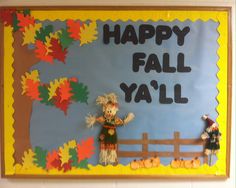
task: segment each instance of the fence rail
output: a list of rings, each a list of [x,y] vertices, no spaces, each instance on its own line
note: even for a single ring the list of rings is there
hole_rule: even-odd
[[[146,158],[154,156],[163,157],[171,157],[179,159],[179,158],[184,157],[203,157],[203,159],[204,163],[208,163],[208,158],[204,153],[205,142],[203,140],[199,139],[181,139],[180,137],[180,133],[178,132],[174,132],[173,137],[173,139],[162,139],[164,140],[150,139],[148,137],[148,133],[143,133],[141,139],[126,139],[118,140],[118,157],[121,158],[133,157]],[[174,151],[157,151],[159,150],[153,151],[149,151],[148,149],[149,144],[156,145],[173,145],[174,147]],[[183,145],[199,145],[203,148],[201,152],[181,152],[180,150],[180,146]],[[142,145],[142,151],[120,151],[119,149],[119,145]]]

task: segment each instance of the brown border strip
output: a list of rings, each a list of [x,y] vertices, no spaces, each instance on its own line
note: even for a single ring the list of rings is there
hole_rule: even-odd
[[[118,11],[129,10],[138,10],[142,11],[161,10],[165,11],[170,10],[178,10],[201,11],[227,11],[228,15],[228,61],[227,96],[228,97],[227,104],[227,132],[226,165],[226,175],[221,176],[211,175],[175,175],[171,176],[163,175],[5,175],[4,168],[4,122],[3,118],[4,111],[3,100],[4,102],[3,73],[4,60],[3,56],[4,52],[3,37],[3,26],[4,25],[0,24],[0,34],[1,32],[0,40],[2,39],[0,46],[0,89],[1,87],[0,96],[0,115],[1,145],[1,176],[7,178],[29,178],[36,179],[41,178],[54,179],[58,178],[73,179],[129,179],[168,179],[184,179],[189,180],[189,178],[198,180],[221,179],[225,179],[230,177],[230,154],[231,140],[231,136],[232,96],[232,22],[231,18],[232,14],[231,6],[226,7],[208,6],[141,6],[66,6],[68,7],[60,6],[8,6],[0,7],[0,10],[8,8],[16,8],[20,10],[27,8],[34,10],[43,10],[47,11],[54,10],[92,10],[90,11],[99,10],[114,10]]]

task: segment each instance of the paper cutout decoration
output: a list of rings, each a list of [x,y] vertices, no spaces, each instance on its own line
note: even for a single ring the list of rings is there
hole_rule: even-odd
[[[203,140],[206,140],[205,153],[206,156],[210,155],[210,158],[209,165],[211,165],[211,162],[212,154],[216,154],[219,153],[220,149],[220,142],[221,132],[220,134],[218,124],[209,118],[208,115],[203,115],[202,119],[206,121],[207,127],[204,131],[201,137]]]
[[[30,25],[33,25],[34,27],[35,22],[34,18],[29,15],[25,15],[22,13],[17,13],[17,18],[19,22],[18,23],[19,28],[20,26],[20,31],[24,32],[25,30],[25,28],[29,28]]]
[[[81,36],[80,41],[80,46],[82,46],[82,45],[90,43],[97,39],[97,33],[98,33],[96,29],[97,27],[96,22],[92,22],[89,24],[84,24],[84,27],[81,29],[80,38]]]
[[[75,140],[67,141],[69,142],[63,144],[58,150],[47,151],[40,147],[35,147],[34,151],[33,152],[30,148],[29,150],[24,152],[23,161],[21,168],[27,170],[31,170],[37,168],[39,168],[45,170],[51,170],[56,169],[60,171],[66,172],[72,169],[72,167],[83,169],[89,169],[88,164],[88,159],[91,158],[94,153],[94,141],[93,137],[90,137],[85,140],[82,140],[81,143],[77,143]]]
[[[117,136],[116,129],[118,126],[122,126],[128,123],[133,120],[134,116],[134,114],[133,113],[129,113],[125,119],[123,120],[119,118],[116,114],[119,109],[118,101],[117,98],[116,94],[112,93],[108,93],[110,94],[105,94],[102,96],[98,96],[96,100],[97,105],[102,105],[103,115],[99,117],[93,116],[90,115],[86,117],[86,123],[88,127],[91,127],[97,122],[103,125],[102,129],[99,135],[100,149],[99,159],[99,163],[106,165],[110,164],[114,165],[118,163],[117,150]]]
[[[41,23],[37,23],[33,25],[28,25],[30,26],[26,27],[23,33],[23,44],[21,45],[30,44],[34,44],[35,42],[35,36],[36,32],[38,32],[42,26],[42,24]]]
[[[50,84],[45,84],[41,83],[39,78],[39,74],[37,70],[35,70],[22,76],[22,82],[21,80],[22,88],[22,94],[24,94],[29,97],[33,100],[37,100],[46,105],[54,106],[63,111],[66,116],[70,103],[71,104],[74,100],[74,102],[87,103],[89,92],[87,86],[86,86],[82,83],[78,83],[78,79],[76,78],[66,78],[54,79],[56,80],[50,82]]]

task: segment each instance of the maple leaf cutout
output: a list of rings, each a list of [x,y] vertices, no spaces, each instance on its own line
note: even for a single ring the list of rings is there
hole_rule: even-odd
[[[81,28],[80,37],[80,46],[82,46],[82,45],[90,43],[97,39],[97,34],[98,34],[97,30],[97,26],[96,22],[91,22],[88,26],[86,23],[82,29]]]
[[[40,23],[38,23],[34,25],[29,25],[29,27],[26,27],[24,32],[23,33],[23,44],[21,45],[30,44],[34,44],[35,42],[35,35],[36,31],[39,31],[42,26],[42,24]]]
[[[52,38],[51,41],[51,46],[50,48],[51,52],[49,52],[49,55],[53,56],[53,58],[58,60],[64,63],[65,63],[66,53],[67,55],[67,49],[65,49],[63,50],[61,45],[60,44],[58,39]]]
[[[48,54],[48,52],[47,48],[42,41],[38,40],[36,40],[35,45],[36,49],[35,47],[35,51],[36,57],[43,61],[47,62],[51,64],[53,64],[53,58],[52,56]]]
[[[39,96],[40,94],[38,88],[40,84],[40,82],[29,79],[27,80],[26,81],[26,85],[27,87],[26,91],[26,95],[30,97],[31,99],[35,100],[39,100],[39,101],[41,100]]]
[[[62,77],[64,78],[56,79],[55,80],[50,82],[49,85],[48,89],[49,93],[49,97],[48,100],[52,99],[52,97],[56,96],[56,90],[59,88],[60,84],[65,83],[63,82],[67,80],[67,79],[66,77]]]
[[[45,36],[45,42],[44,43],[47,48],[48,53],[52,52],[53,51],[49,48],[53,45],[51,45],[51,40],[52,38],[59,39],[59,34],[61,33],[60,29],[59,31],[57,31],[53,33],[49,33],[49,36]]]
[[[68,142],[63,144],[63,147],[59,147],[59,154],[61,161],[61,163],[62,165],[68,162],[69,161],[71,156],[70,155],[69,150],[75,148],[76,146],[76,141],[74,140],[72,140]]]
[[[13,26],[13,15],[14,15],[16,10],[14,9],[3,9],[5,10],[0,10],[0,19],[4,24],[4,26]]]
[[[39,75],[39,74],[38,70],[34,70],[29,73],[27,71],[24,76],[23,74],[21,77],[22,91],[22,95],[25,94],[25,93],[27,89],[26,81],[29,80],[29,79],[34,81],[35,82],[40,82]]]
[[[82,143],[77,145],[77,146],[78,162],[82,161],[82,160],[90,158],[94,153],[94,139],[93,137],[89,137],[88,139],[84,141],[83,139],[81,142]]]
[[[61,167],[55,164],[60,164],[57,162],[61,160],[60,159],[59,155],[56,150],[54,150],[50,153],[49,151],[46,158],[47,163],[46,164],[46,169],[49,170],[53,168],[59,168]]]
[[[54,103],[55,107],[56,107],[64,112],[65,115],[67,115],[67,111],[71,102],[70,100],[65,100],[61,101],[61,95],[60,97],[59,87],[56,92],[56,96],[53,97],[54,101]]]
[[[83,26],[83,24],[79,21],[75,21],[70,19],[67,21],[67,25],[68,29],[67,29],[70,34],[69,36],[75,40],[79,40],[80,38],[80,33],[81,29]]]
[[[25,15],[22,13],[15,13],[17,14],[17,18],[19,22],[18,25],[20,27],[20,31],[23,31],[24,33],[25,29],[26,27],[27,29],[30,25],[34,25],[35,23],[35,22],[34,18],[29,15]]]
[[[24,156],[22,158],[23,162],[22,165],[22,169],[31,169],[35,167],[34,160],[35,153],[30,149],[29,150],[24,152]]]
[[[70,82],[67,80],[65,80],[62,84],[61,82],[59,89],[61,99],[60,103],[61,102],[65,100],[70,100],[70,99],[72,95],[71,91],[72,89],[70,86]]]

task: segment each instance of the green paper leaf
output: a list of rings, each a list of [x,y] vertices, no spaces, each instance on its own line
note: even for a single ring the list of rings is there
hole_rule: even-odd
[[[87,169],[89,169],[88,165],[88,161],[89,160],[85,159],[83,160],[78,164],[78,168]]]
[[[16,13],[14,13],[13,18],[13,32],[15,32],[19,30],[20,28],[18,25],[19,21],[18,21]]]
[[[78,163],[77,152],[76,148],[70,148],[69,151],[70,157],[71,155],[70,160],[72,160],[71,166],[78,167]]]
[[[41,167],[45,169],[46,167],[47,159],[46,161],[47,154],[47,150],[43,150],[42,148],[37,146],[36,148],[35,146],[34,154],[35,152],[34,160],[33,162],[39,167]]]
[[[30,15],[30,9],[24,9],[23,12],[24,16]]]
[[[62,32],[60,33],[58,33],[59,38],[61,45],[63,49],[64,51],[64,49],[69,47],[69,46],[73,41],[72,37],[71,39],[68,32],[68,31],[64,29],[61,29]]]
[[[38,87],[39,93],[40,93],[39,98],[41,98],[40,102],[47,105],[53,106],[54,104],[52,99],[48,100],[49,98],[49,91],[47,86],[40,86]]]
[[[89,92],[87,86],[84,85],[84,84],[71,81],[70,83],[71,89],[72,87],[71,93],[73,94],[72,96],[72,100],[77,101],[75,102],[87,103],[88,97]]]
[[[36,34],[35,39],[38,40],[43,41],[41,42],[46,42],[46,37],[50,35],[51,32],[52,34],[53,30],[53,26],[51,25],[47,25],[44,29],[43,27],[38,31],[36,31]]]

